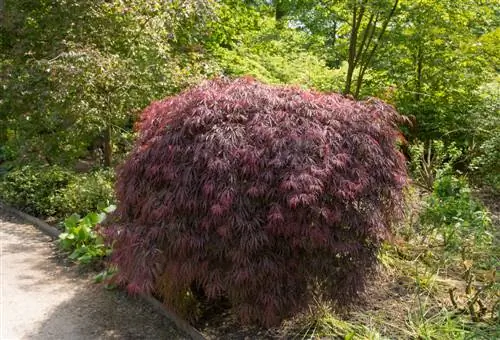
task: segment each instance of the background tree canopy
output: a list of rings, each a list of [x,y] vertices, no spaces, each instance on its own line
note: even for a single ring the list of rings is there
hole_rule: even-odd
[[[115,164],[128,149],[136,113],[151,101],[175,93],[203,79],[219,75],[251,75],[267,83],[295,84],[320,90],[343,92],[357,97],[378,96],[396,105],[402,113],[415,116],[418,124],[408,137],[425,140],[444,138],[447,143],[454,141],[470,151],[469,157],[479,156],[483,142],[490,143],[498,118],[498,44],[500,37],[497,1],[377,0],[328,0],[318,1],[286,0],[264,1],[201,0],[153,1],[135,0],[89,1],[66,0],[44,1],[5,1],[2,13],[0,64],[2,83],[0,138],[3,144],[1,157],[6,160],[69,165],[99,149],[98,161],[106,167]]]

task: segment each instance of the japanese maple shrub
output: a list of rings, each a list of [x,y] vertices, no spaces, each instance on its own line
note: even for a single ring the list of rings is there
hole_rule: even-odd
[[[348,303],[362,290],[367,273],[376,260],[376,253],[381,241],[388,237],[392,220],[399,215],[406,175],[405,160],[395,145],[400,137],[396,124],[401,118],[393,108],[377,100],[360,102],[335,94],[322,94],[291,87],[266,86],[248,78],[234,80],[220,79],[207,82],[177,96],[153,103],[143,112],[136,147],[119,171],[116,191],[119,204],[113,220],[106,229],[109,240],[114,243],[113,262],[119,269],[117,280],[133,292],[155,293],[178,310],[194,284],[210,299],[226,297],[243,323],[254,322],[269,326],[298,311],[310,302],[312,282],[318,283],[323,294],[341,303]]]

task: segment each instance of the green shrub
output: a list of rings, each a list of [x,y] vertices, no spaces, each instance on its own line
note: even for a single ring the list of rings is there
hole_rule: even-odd
[[[470,165],[475,182],[481,185],[489,186],[495,190],[497,194],[500,194],[500,103],[498,86],[500,79],[498,75],[496,80],[483,86],[483,99],[480,105],[476,106],[470,118],[474,122],[475,126],[474,131],[467,131],[467,135],[474,136],[474,142],[471,149],[473,158]]]
[[[500,129],[497,128],[498,131],[488,139],[481,144],[480,149],[480,154],[475,158],[473,160],[471,164],[471,169],[473,170],[476,180],[479,182],[490,186],[500,194]]]
[[[46,166],[26,165],[12,170],[3,175],[0,181],[0,197],[3,201],[34,215],[41,216],[55,216],[59,211],[57,204],[57,198],[61,190],[67,186],[75,178],[75,174],[58,166]]]
[[[7,161],[12,161],[15,157],[15,152],[10,146],[6,145],[1,145],[0,148],[0,164]]]
[[[479,248],[491,243],[493,237],[491,233],[491,219],[489,213],[482,205],[482,204],[472,197],[470,188],[465,178],[458,178],[451,175],[446,175],[441,177],[434,182],[434,189],[427,201],[427,206],[421,216],[421,221],[423,225],[435,232],[441,237],[446,248],[453,250],[457,250],[468,244],[472,244]]]
[[[338,91],[343,84],[343,80],[347,71],[347,63],[342,64],[341,68],[333,69],[327,66],[319,51],[324,43],[320,40],[312,39],[311,35],[299,30],[282,30],[276,28],[274,18],[266,19],[262,18],[255,18],[259,23],[259,30],[251,30],[238,34],[239,43],[227,48],[216,47],[213,54],[217,60],[223,74],[231,76],[251,76],[265,83],[272,84],[299,84],[303,87],[324,91]]]
[[[430,140],[426,143],[417,140],[411,145],[409,150],[411,155],[410,170],[416,184],[421,187],[427,190],[432,191],[434,185],[434,181],[443,176],[453,174],[454,170],[454,164],[459,160],[462,155],[462,151],[453,143],[446,145],[440,140]]]
[[[100,206],[108,206],[114,202],[114,172],[106,169],[87,174],[81,174],[75,177],[70,183],[60,191],[55,200],[61,214],[68,215],[72,212],[76,213],[80,215],[84,215],[96,210]]]
[[[26,212],[37,216],[63,218],[73,213],[77,213],[83,215],[95,210],[100,205],[107,206],[113,202],[113,173],[107,169],[87,174],[78,174],[58,166],[39,166],[29,165],[13,169],[0,177],[0,199]]]

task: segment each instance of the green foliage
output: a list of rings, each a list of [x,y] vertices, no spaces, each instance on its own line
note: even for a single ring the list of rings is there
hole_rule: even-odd
[[[57,200],[60,193],[69,183],[75,179],[75,174],[58,166],[45,166],[27,165],[12,170],[0,177],[0,198],[6,202],[27,212],[39,216],[51,216],[58,215],[60,211]]]
[[[95,275],[93,279],[94,283],[100,283],[104,284],[104,288],[108,290],[112,290],[117,288],[117,285],[114,284],[110,282],[114,276],[117,272],[118,271],[116,267],[110,266],[108,266],[100,272],[96,275]]]
[[[113,212],[116,206],[109,206],[99,213],[91,212],[82,218],[78,215],[74,214],[64,220],[65,231],[59,235],[60,246],[63,250],[71,252],[69,258],[79,262],[85,264],[101,259],[111,253],[111,249],[105,245],[102,236],[94,228],[105,219],[107,213]]]
[[[500,193],[500,131],[498,131],[494,134],[491,136],[492,137],[483,142],[479,148],[480,154],[472,161],[471,168],[475,171],[476,180],[491,186],[498,193]]]
[[[434,184],[434,190],[426,202],[427,206],[421,216],[421,221],[428,230],[436,233],[442,240],[444,246],[450,250],[459,250],[468,245],[474,245],[477,249],[490,245],[493,239],[491,220],[489,213],[478,201],[471,196],[471,191],[465,179],[455,177],[450,175],[446,175],[438,179]]]
[[[95,210],[98,205],[113,203],[113,172],[104,170],[86,174],[78,174],[58,166],[43,166],[27,165],[18,168],[14,168],[0,177],[0,199],[12,205],[36,216],[61,218],[76,211],[82,215]]]
[[[0,164],[2,164],[4,162],[8,162],[14,160],[15,156],[15,153],[12,148],[7,145],[0,145]]]
[[[463,152],[453,143],[447,146],[440,140],[429,141],[425,143],[416,140],[409,148],[411,159],[410,166],[410,170],[416,183],[427,190],[432,191],[434,186],[434,181],[444,176],[454,174],[454,165],[460,158]]]
[[[294,338],[305,339],[346,339],[344,340],[360,339],[373,340],[384,339],[380,333],[374,329],[357,323],[353,323],[342,319],[335,313],[332,305],[318,298],[312,306],[311,304],[309,311],[298,318],[295,325],[293,325],[296,335]]]
[[[276,28],[274,18],[270,16],[255,17],[255,10],[247,9],[250,15],[254,16],[254,25],[260,28],[236,33],[231,37],[235,42],[226,47],[215,47],[213,52],[223,73],[228,75],[237,76],[250,75],[263,82],[274,84],[295,84],[324,91],[339,90],[342,85],[345,69],[333,70],[328,67],[318,51],[322,43],[321,39],[315,39],[308,34],[298,29],[282,29]],[[232,10],[231,6],[225,10]]]
[[[408,324],[409,333],[415,338],[420,339],[465,339],[469,333],[466,328],[465,323],[461,320],[454,317],[453,313],[445,309],[435,312],[431,309],[424,308],[424,309],[410,314]]]
[[[417,297],[418,301],[418,308],[416,308],[409,313],[406,324],[406,332],[409,338],[416,339],[432,339],[443,340],[447,339],[451,340],[460,339],[496,339],[500,334],[500,328],[493,316],[489,321],[479,320],[471,320],[466,310],[458,310],[454,308],[457,306],[443,307],[431,306],[428,300],[424,301],[420,301],[421,297]]]
[[[484,85],[481,92],[484,97],[480,105],[474,110],[473,120],[475,123],[475,128],[476,146],[472,149],[475,151],[470,166],[475,181],[479,183],[488,185],[494,189],[498,193],[500,193],[500,95],[500,85],[499,81],[500,77],[497,77],[497,81]]]
[[[70,165],[80,158],[88,156],[90,147],[100,140],[104,147],[103,165],[113,165],[113,151],[123,152],[119,145],[123,132],[130,133],[136,112],[152,100],[176,92],[212,72],[209,63],[194,46],[205,34],[205,22],[212,19],[211,2],[200,0],[177,2],[129,0],[123,1],[58,0],[49,2],[25,0],[8,2],[5,7],[0,56],[0,72],[3,86],[0,107],[1,116],[0,135],[19,158],[51,164]],[[8,136],[7,131],[15,132]]]
[[[498,49],[494,50],[491,47],[499,33],[495,33],[497,16],[493,1],[476,2],[470,1],[438,0],[418,0],[416,1],[403,1],[401,5],[401,14],[387,37],[393,43],[385,45],[384,51],[377,60],[374,72],[374,82],[366,89],[382,96],[388,91],[389,95],[403,113],[415,116],[417,123],[411,134],[422,140],[441,139],[447,143],[455,141],[459,147],[465,149],[470,146],[477,137],[479,125],[474,113],[483,105],[483,92],[482,85],[492,81],[495,76],[494,60],[499,57]],[[487,111],[487,116],[491,116],[495,112]]]
[[[60,190],[55,202],[61,212],[76,212],[79,214],[84,215],[93,211],[100,206],[106,206],[114,202],[114,172],[110,170],[101,170],[86,174],[80,174],[73,179],[68,185]]]
[[[404,114],[415,117],[415,125],[406,133],[410,140],[411,168],[415,183],[431,192],[419,221],[417,209],[411,210],[407,239],[439,240],[446,245],[445,263],[453,263],[460,252],[473,259],[475,267],[489,270],[499,260],[493,246],[489,213],[472,196],[465,177],[457,177],[457,168],[475,184],[489,186],[498,194],[500,190],[499,44],[500,40],[498,1],[400,0],[383,36],[379,35],[395,0],[336,1],[272,0],[190,0],[174,1],[152,0],[4,0],[0,30],[0,199],[35,215],[62,218],[74,212],[82,216],[91,213],[98,205],[113,203],[113,172],[99,168],[121,164],[136,137],[133,128],[139,111],[153,100],[175,94],[205,78],[221,74],[233,76],[250,75],[266,83],[292,84],[324,91],[339,91],[344,88],[351,64],[352,92],[359,86],[361,96],[378,96],[393,104]],[[499,338],[495,334],[452,317],[447,309],[421,313],[408,321],[409,338]],[[312,329],[314,334],[341,334],[348,337],[356,326],[332,320],[329,313],[319,313]],[[392,266],[409,277],[421,291],[434,292],[438,268],[420,270],[419,277],[412,277],[413,266],[401,268],[400,262]],[[82,161],[88,162],[95,170],[82,175],[72,171]],[[353,41],[352,19],[355,12],[358,16],[357,41]],[[428,260],[439,256],[426,249],[423,258]],[[82,246],[80,257],[93,252]],[[372,337],[362,332],[353,337]],[[414,228],[420,222],[422,229]]]

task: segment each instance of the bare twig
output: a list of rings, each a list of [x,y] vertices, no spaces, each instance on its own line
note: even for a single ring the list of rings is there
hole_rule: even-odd
[[[472,319],[475,322],[479,321],[481,315],[485,314],[485,308],[481,301],[479,299],[481,293],[485,291],[491,287],[492,283],[489,284],[484,286],[477,290],[473,297],[469,299],[466,303],[468,309]],[[474,307],[474,306],[477,302],[481,310],[477,311],[480,313],[478,316]]]
[[[455,286],[454,288],[450,288],[448,292],[449,292],[450,299],[452,304],[455,309],[458,309],[458,305],[457,304],[454,296],[454,292],[457,288]]]

